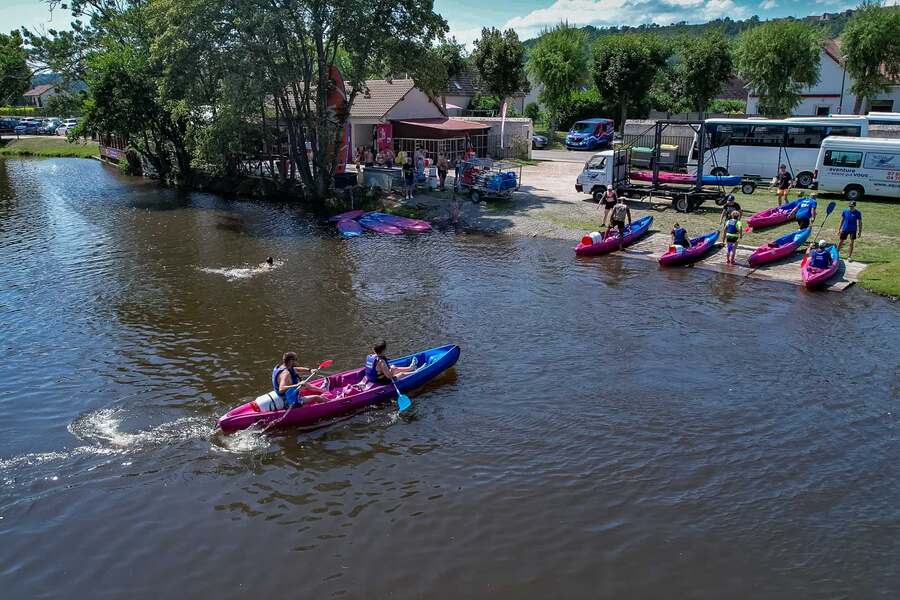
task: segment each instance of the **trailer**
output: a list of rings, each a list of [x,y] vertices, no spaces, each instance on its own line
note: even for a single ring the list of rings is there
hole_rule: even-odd
[[[520,188],[522,176],[522,164],[505,161],[494,160],[487,158],[472,158],[458,163],[454,187],[455,191],[469,194],[472,201],[476,203],[490,199],[507,199]]]

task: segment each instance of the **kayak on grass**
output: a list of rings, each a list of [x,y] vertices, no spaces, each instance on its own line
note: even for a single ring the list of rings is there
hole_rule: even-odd
[[[397,395],[394,385],[373,384],[365,380],[363,367],[311,380],[311,385],[328,388],[324,395],[329,401],[286,409],[283,408],[283,399],[272,390],[252,401],[241,405],[231,410],[218,420],[218,426],[226,433],[255,426],[286,427],[311,424],[326,419],[330,419],[359,409],[369,405],[389,400]],[[397,380],[396,387],[403,393],[419,387],[438,376],[456,363],[460,354],[460,348],[452,343],[390,361],[390,365],[409,366],[414,356],[419,366],[417,370]]]
[[[354,220],[365,215],[365,210],[352,210],[329,217],[329,222],[337,222],[345,220]]]
[[[362,226],[356,221],[347,219],[337,222],[336,227],[343,237],[348,238],[359,237],[363,234]]]
[[[781,259],[791,255],[803,244],[805,243],[811,233],[811,226],[803,229],[791,232],[782,236],[767,244],[759,246],[748,258],[748,264],[752,267],[754,267]]]
[[[797,206],[802,198],[780,206],[770,208],[750,216],[747,220],[748,226],[754,229],[776,226],[786,222],[790,219],[790,214]]]
[[[429,231],[433,228],[429,222],[422,220],[384,213],[376,212],[372,212],[366,215],[380,221],[400,228],[405,231],[414,232],[422,232]]]
[[[584,236],[579,244],[574,248],[576,255],[596,255],[610,252],[619,249],[619,236],[618,229],[613,228],[607,235],[595,241],[594,236],[590,234]],[[632,244],[646,234],[653,220],[652,216],[645,216],[635,221],[626,227],[623,242],[626,246]]]
[[[397,226],[380,220],[369,215],[365,215],[358,220],[358,222],[361,226],[374,232],[393,235],[399,235],[403,233],[403,230]]]
[[[840,260],[838,251],[836,245],[831,245],[828,250],[832,258],[832,263],[828,268],[822,269],[809,266],[810,259],[809,255],[805,256],[801,264],[801,274],[804,285],[807,289],[813,289],[822,285],[836,273],[840,265]]]
[[[672,246],[658,259],[661,266],[670,266],[693,263],[700,259],[705,254],[712,249],[719,235],[719,231],[717,230],[707,234],[691,239],[691,248],[685,248]]]

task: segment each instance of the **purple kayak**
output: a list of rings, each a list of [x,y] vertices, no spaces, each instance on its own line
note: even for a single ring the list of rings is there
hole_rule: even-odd
[[[401,216],[377,212],[373,212],[366,215],[385,223],[399,227],[405,231],[418,232],[430,231],[433,228],[429,222],[422,220],[409,218]]]
[[[777,226],[790,220],[790,214],[797,206],[802,198],[783,205],[764,210],[749,217],[747,221],[749,227],[756,229]]]
[[[760,265],[784,258],[794,253],[807,239],[811,232],[811,227],[791,232],[767,244],[760,246],[752,253],[748,259],[748,264],[752,267],[756,267]]]
[[[343,237],[350,238],[362,236],[363,231],[361,225],[355,221],[347,219],[348,220],[342,220],[337,223],[336,227]]]
[[[346,212],[328,218],[329,222],[337,222],[345,220],[354,220],[359,218],[366,214],[364,210],[354,210]]]
[[[705,254],[712,249],[719,235],[719,230],[691,239],[691,248],[679,249],[674,246],[670,246],[669,250],[658,259],[661,266],[670,266],[693,263],[700,259]]]
[[[403,230],[396,226],[382,221],[369,215],[366,215],[359,219],[358,223],[363,227],[372,231],[379,233],[395,235],[399,235],[403,233]]]
[[[607,253],[619,249],[619,235],[617,229],[613,229],[602,240],[595,242],[592,241],[590,235],[586,235],[582,240],[575,248],[576,255],[586,256]],[[626,227],[623,241],[623,245],[630,245],[647,233],[652,222],[652,216],[646,216],[639,219]],[[584,243],[589,241],[592,243]]]

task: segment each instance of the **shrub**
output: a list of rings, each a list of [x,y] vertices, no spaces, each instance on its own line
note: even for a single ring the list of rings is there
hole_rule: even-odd
[[[615,114],[615,107],[605,103],[595,89],[573,93],[564,110],[560,113],[558,125],[561,130],[567,130],[577,121],[584,119],[598,117],[602,117],[606,115]]]

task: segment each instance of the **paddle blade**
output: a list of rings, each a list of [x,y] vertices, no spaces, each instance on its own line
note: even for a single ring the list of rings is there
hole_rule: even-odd
[[[401,393],[398,396],[398,406],[400,412],[404,412],[412,406],[412,403],[409,397]]]
[[[750,226],[747,226],[744,232],[747,233],[751,233],[753,230],[754,229]]]
[[[826,215],[830,215],[834,210],[836,206],[836,202],[832,201],[828,205],[826,209]]]
[[[333,360],[328,360],[321,362],[318,367],[318,369],[326,368],[327,367],[331,366],[334,362]]]

